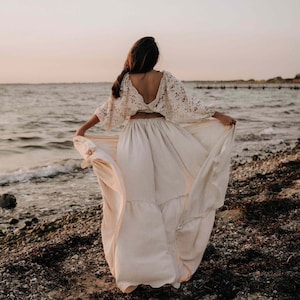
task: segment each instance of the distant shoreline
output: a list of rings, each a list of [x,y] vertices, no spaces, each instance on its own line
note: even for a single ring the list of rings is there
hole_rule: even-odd
[[[245,80],[241,79],[229,80],[194,80],[184,81],[183,79],[183,82],[195,83],[200,84],[249,84],[300,84],[300,74],[298,74],[293,78],[284,78],[280,77],[280,76],[268,79],[257,80],[253,79]]]
[[[300,74],[296,74],[295,78],[283,78],[279,76],[274,78],[263,80],[257,80],[253,79],[245,80],[241,79],[235,80],[219,80],[201,81],[197,80],[193,81],[183,81],[183,82],[196,84],[195,88],[204,89],[212,89],[219,88],[223,89],[227,88],[231,88],[235,89],[240,88],[246,88],[250,89],[259,88],[270,88],[270,87],[279,89],[284,88],[288,88],[298,90],[300,89]]]
[[[245,79],[223,80],[180,80],[185,83],[206,84],[300,84],[300,73],[293,78],[284,78],[280,77],[280,76],[268,79],[264,79],[260,80],[255,79],[243,80]],[[51,82],[29,83],[23,82],[15,83],[1,83],[0,81],[0,86],[3,85],[56,85],[83,84],[96,84],[100,83],[111,84],[113,83],[108,81],[83,82],[77,81],[79,82]]]

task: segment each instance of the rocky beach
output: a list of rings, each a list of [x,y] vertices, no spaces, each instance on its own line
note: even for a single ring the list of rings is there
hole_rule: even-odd
[[[156,289],[146,286],[140,286],[131,294],[123,294],[116,287],[105,260],[102,247],[100,230],[101,216],[101,206],[77,210],[69,212],[50,221],[46,220],[32,219],[14,230],[0,231],[0,299],[153,299],[299,299],[300,278],[299,265],[299,242],[300,148],[299,144],[277,152],[256,156],[249,163],[233,163],[225,204],[218,212],[213,232],[202,262],[197,271],[189,282],[185,283],[177,290],[169,286]]]

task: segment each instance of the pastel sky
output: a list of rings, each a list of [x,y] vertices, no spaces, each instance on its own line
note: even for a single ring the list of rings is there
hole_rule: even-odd
[[[300,72],[300,4],[299,0],[132,0],[0,0],[0,83],[86,82],[113,81],[120,72],[129,49],[136,40],[143,36],[150,35],[156,37],[162,55],[156,69],[171,71],[180,80],[199,80],[264,79],[280,76],[286,78],[293,77]]]

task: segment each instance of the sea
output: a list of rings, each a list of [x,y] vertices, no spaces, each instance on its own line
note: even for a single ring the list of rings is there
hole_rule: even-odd
[[[0,210],[0,229],[7,230],[16,230],[24,225],[25,221],[34,218],[39,220],[56,218],[66,212],[85,209],[94,206],[98,206],[101,202],[101,193],[95,176],[91,168],[81,169],[81,158],[73,146],[72,139],[77,128],[89,118],[97,107],[106,100],[110,93],[111,83],[68,83],[64,84],[0,84],[0,194],[8,193],[16,196],[17,206],[12,210]],[[190,95],[200,98],[208,105],[214,105],[216,109],[237,119],[236,135],[232,158],[232,164],[242,164],[256,157],[267,155],[294,145],[299,140],[300,124],[300,84],[269,85],[255,84],[250,85],[195,82],[184,82],[187,91]],[[92,134],[106,134],[99,125],[88,132]],[[18,224],[12,225],[12,219],[18,220]]]

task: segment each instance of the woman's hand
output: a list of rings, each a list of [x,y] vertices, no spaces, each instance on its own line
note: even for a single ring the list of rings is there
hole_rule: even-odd
[[[99,121],[98,117],[96,115],[92,115],[92,117],[85,123],[76,131],[75,135],[80,136],[84,136],[85,132],[90,128],[97,124]]]
[[[236,120],[235,119],[231,117],[218,112],[214,112],[216,113],[213,116],[213,117],[218,119],[224,126],[231,126],[236,124]]]
[[[85,130],[81,127],[76,131],[75,136],[84,136],[86,130]]]

